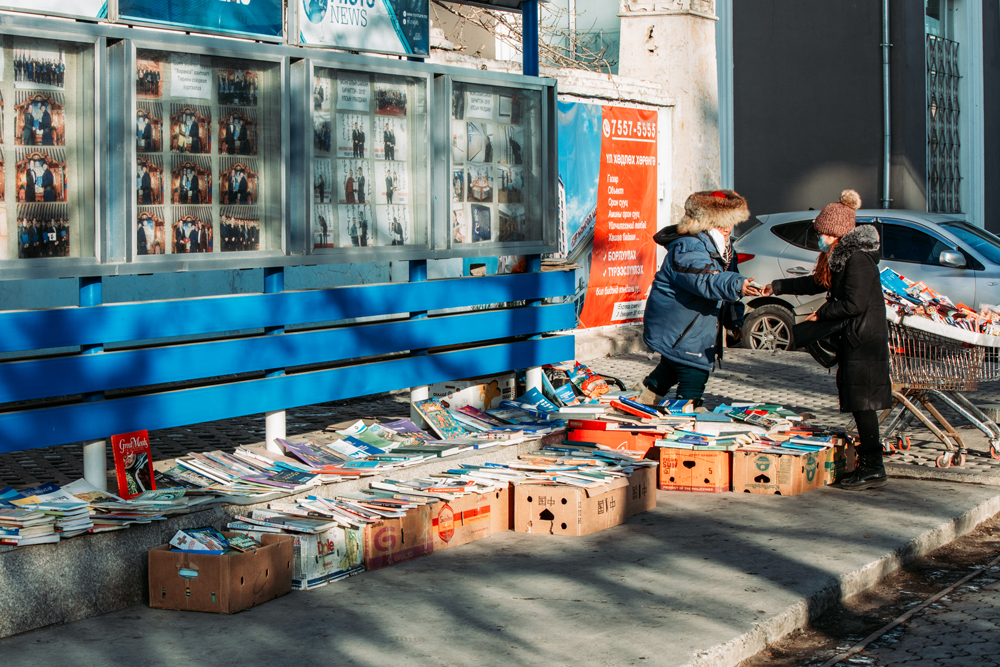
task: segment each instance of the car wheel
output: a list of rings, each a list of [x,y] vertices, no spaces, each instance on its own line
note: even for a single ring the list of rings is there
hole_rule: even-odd
[[[779,305],[768,304],[755,309],[746,316],[743,329],[743,347],[751,349],[779,350],[787,350],[792,348],[792,328],[794,324],[794,314],[788,309]]]

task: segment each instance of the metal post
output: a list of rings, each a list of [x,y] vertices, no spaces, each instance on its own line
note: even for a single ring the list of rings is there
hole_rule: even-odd
[[[284,410],[265,412],[265,443],[267,450],[282,453],[281,448],[274,439],[278,438],[284,439],[286,435],[286,414]],[[281,293],[284,289],[284,267],[270,267],[264,269],[264,294]],[[270,327],[265,330],[265,335],[279,335],[284,333],[284,327]],[[285,375],[284,369],[272,369],[267,371],[265,377],[270,378]]]
[[[98,489],[103,491],[107,491],[107,467],[106,456],[107,442],[102,439],[83,445],[83,465],[84,479]],[[85,277],[79,279],[79,307],[85,307],[100,306],[103,302],[102,277]],[[81,354],[92,354],[103,353],[103,344],[87,344],[81,346]],[[83,395],[82,400],[86,402],[104,400],[104,392],[91,392]]]
[[[884,176],[882,202],[882,209],[890,209],[892,204],[890,179],[891,165],[891,126],[890,103],[890,49],[892,45],[890,41],[889,18],[889,0],[883,0],[882,14],[883,22],[882,52],[883,68],[883,91],[884,131],[883,164]]]
[[[429,399],[429,388],[426,384],[421,386],[411,387],[410,392],[410,419],[418,426],[424,428],[426,424],[414,406],[415,402]],[[408,264],[409,282],[422,282],[427,280],[427,260],[410,260]],[[423,319],[427,317],[427,311],[414,311],[410,313],[410,319]],[[411,354],[418,356],[427,354],[426,348],[425,349],[411,350]]]
[[[522,44],[523,74],[530,76],[539,76],[539,33],[538,0],[523,0],[522,5]]]
[[[526,391],[535,388],[542,392],[542,375],[543,371],[541,367],[532,367],[525,370],[525,379]],[[537,273],[541,272],[541,254],[535,254],[526,256],[527,270],[530,273]],[[542,300],[530,300],[526,302],[528,306],[537,306],[541,304]],[[541,338],[540,334],[531,337],[532,340]]]

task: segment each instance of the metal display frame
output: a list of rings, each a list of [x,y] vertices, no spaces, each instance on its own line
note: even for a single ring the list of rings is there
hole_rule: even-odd
[[[84,147],[84,154],[77,162],[81,172],[86,173],[88,161],[93,163],[93,205],[80,204],[79,210],[90,209],[92,216],[92,245],[81,246],[81,257],[59,257],[26,259],[12,258],[0,261],[0,272],[5,280],[32,278],[59,278],[99,274],[105,254],[107,239],[104,223],[108,198],[105,188],[108,181],[106,150],[107,125],[104,121],[106,110],[107,37],[105,24],[85,24],[24,14],[4,14],[0,15],[0,32],[3,36],[73,43],[84,46],[90,53],[94,64],[92,98],[88,94],[87,102],[92,105],[94,115],[92,128],[93,144]],[[84,182],[78,174],[76,188],[83,188]],[[84,116],[80,125],[83,129],[90,125]],[[13,225],[16,231],[16,220],[8,220],[8,231]],[[53,31],[53,21],[59,22],[60,31]],[[86,197],[90,192],[84,188],[80,196]],[[85,223],[81,221],[77,228],[82,232]],[[76,242],[82,243],[82,234]]]
[[[445,109],[440,115],[438,131],[445,133],[443,140],[435,141],[435,146],[443,149],[443,154],[435,155],[435,163],[444,168],[437,175],[438,185],[444,185],[444,192],[435,191],[438,208],[434,213],[435,221],[444,220],[441,236],[436,236],[436,249],[447,249],[447,257],[487,257],[507,255],[525,255],[551,253],[557,250],[558,201],[555,195],[558,185],[557,162],[557,137],[555,105],[557,96],[556,80],[518,75],[507,75],[488,71],[471,73],[467,70],[448,68],[448,75],[440,78],[437,90],[439,108]],[[516,242],[504,242],[494,241],[453,244],[450,226],[451,194],[450,181],[454,163],[450,145],[451,129],[451,101],[455,83],[522,90],[539,91],[541,119],[539,152],[541,180],[541,239]]]
[[[135,247],[136,241],[133,227],[137,202],[135,189],[127,186],[115,201],[116,221],[112,223],[115,257],[122,257],[129,264],[142,265],[143,273],[151,272],[201,270],[201,264],[207,269],[231,269],[271,265],[260,258],[285,258],[288,253],[288,168],[290,149],[289,124],[289,85],[288,58],[281,47],[270,48],[263,44],[256,44],[253,49],[233,49],[237,44],[220,44],[219,39],[210,37],[189,37],[180,40],[176,35],[157,31],[146,38],[125,40],[113,46],[112,71],[109,78],[121,86],[124,95],[114,97],[109,120],[113,137],[134,136],[133,127],[137,101],[135,70],[138,50],[176,51],[186,54],[277,64],[279,68],[280,128],[281,151],[278,168],[281,180],[279,207],[281,217],[277,232],[280,248],[224,254],[220,249],[211,253],[179,256],[170,254],[137,256]],[[127,183],[138,157],[135,140],[123,142],[116,155],[115,170],[122,175],[114,180],[116,184]],[[113,53],[118,48],[123,53]]]
[[[300,197],[305,197],[305,214],[306,226],[299,252],[313,259],[322,258],[327,262],[347,263],[368,261],[377,248],[379,255],[378,260],[405,260],[426,258],[432,247],[433,220],[432,211],[433,196],[432,157],[434,141],[433,124],[436,106],[431,86],[433,73],[424,67],[419,68],[375,66],[331,57],[306,58],[295,65],[304,69],[304,82],[299,76],[293,86],[292,96],[295,101],[305,107],[295,118],[306,127],[306,166],[304,173],[305,193],[299,192]],[[349,64],[351,71],[371,75],[382,74],[423,79],[425,83],[427,129],[430,134],[427,154],[424,159],[425,172],[424,189],[428,193],[425,206],[413,208],[414,213],[413,228],[419,224],[424,227],[426,243],[391,246],[355,247],[311,249],[311,233],[315,202],[313,194],[315,156],[315,147],[311,132],[313,128],[311,98],[316,68],[347,70]],[[331,107],[331,118],[337,112]]]
[[[80,22],[0,11],[0,34],[92,44],[94,68],[94,249],[90,256],[75,258],[14,259],[0,261],[0,280],[65,278],[333,264],[543,254],[557,251],[557,80],[384,57],[353,54],[325,48],[300,47],[115,24]],[[136,52],[138,48],[279,63],[281,91],[280,224],[281,249],[200,254],[135,256],[134,220],[135,210],[134,172],[137,153],[134,138]],[[427,179],[429,210],[421,212],[428,226],[426,244],[361,248],[333,248],[309,253],[313,201],[311,87],[315,66],[426,78],[429,134]],[[454,82],[541,91],[541,240],[450,244],[450,104],[441,102],[449,100]],[[424,224],[414,209],[414,224]],[[310,160],[292,159],[307,154]]]

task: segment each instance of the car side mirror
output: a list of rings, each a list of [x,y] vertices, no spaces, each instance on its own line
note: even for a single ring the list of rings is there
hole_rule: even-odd
[[[939,256],[939,263],[943,266],[960,269],[968,267],[965,256],[961,253],[956,251],[946,251],[941,252]]]

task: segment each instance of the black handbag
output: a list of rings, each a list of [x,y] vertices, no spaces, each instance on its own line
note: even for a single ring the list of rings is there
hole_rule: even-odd
[[[838,364],[838,355],[842,342],[842,332],[848,320],[836,320],[834,321],[807,321],[794,325],[792,333],[796,348],[807,351],[821,366],[828,369]]]

